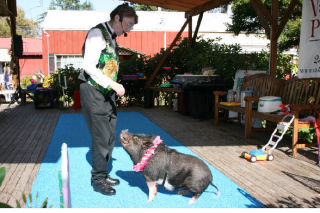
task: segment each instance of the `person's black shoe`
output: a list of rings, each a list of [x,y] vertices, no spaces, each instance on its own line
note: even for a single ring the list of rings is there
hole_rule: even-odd
[[[101,179],[97,180],[91,180],[91,184],[94,190],[94,191],[99,192],[105,195],[114,195],[116,194],[116,190],[112,188],[110,184],[105,180],[107,179]]]
[[[111,176],[107,176],[105,180],[106,180],[106,183],[112,186],[119,185],[120,183],[119,179],[115,179],[110,177]]]

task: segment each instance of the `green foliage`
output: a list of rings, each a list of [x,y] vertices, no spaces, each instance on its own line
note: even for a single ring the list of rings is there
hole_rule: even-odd
[[[64,80],[65,78],[66,80],[67,89],[65,91],[65,98],[66,102],[70,103],[73,101],[74,91],[80,89],[80,82],[78,78],[78,76],[81,70],[80,69],[76,69],[71,65],[66,65],[65,68],[58,69],[51,77],[50,82],[50,86],[53,90],[53,93],[57,103],[62,103],[63,99],[63,94],[62,89],[65,85]]]
[[[80,0],[51,0],[49,8],[49,10],[92,10],[92,6],[91,2],[89,2],[85,1],[84,3],[80,3]]]
[[[34,20],[25,18],[25,14],[23,10],[18,6],[17,11],[16,26],[17,24],[17,32],[15,32],[25,38],[29,38],[40,37],[40,27],[38,23],[33,21]],[[9,17],[0,17],[0,37],[4,38],[7,37],[11,37],[10,25],[10,21]]]
[[[6,171],[5,167],[1,167],[0,170],[0,186],[1,186],[3,181],[5,177]]]
[[[199,38],[192,48],[187,46],[187,39],[182,40],[179,44],[177,44],[167,58],[162,67],[170,67],[170,70],[160,69],[156,77],[152,83],[155,86],[159,86],[163,77],[171,79],[177,74],[189,73],[196,74],[200,74],[203,67],[212,67],[216,69],[216,73],[224,83],[233,83],[233,78],[237,70],[269,70],[269,52],[265,51],[243,54],[239,44],[227,45],[218,43],[219,39],[214,40],[210,39],[206,40]],[[123,75],[128,74],[144,73],[149,78],[153,73],[156,67],[159,63],[165,52],[163,49],[161,52],[152,57],[140,58],[136,56],[132,57],[129,61],[121,61],[119,73]],[[277,70],[276,78],[282,78],[287,74],[291,75],[295,65],[292,62],[292,58],[291,56],[278,53]]]
[[[1,167],[0,170],[0,188],[1,186],[1,185],[4,179],[6,174],[6,170],[5,167]],[[0,208],[12,208],[12,207],[4,203],[1,203],[0,201]]]
[[[1,167],[0,170],[0,187],[4,179],[6,174],[6,170],[5,167]],[[27,199],[24,193],[23,192],[22,197],[23,202],[27,204],[27,207],[31,208],[32,206],[32,197],[30,193],[28,197],[30,203],[30,207],[27,203]],[[3,203],[0,202],[0,208],[13,208],[10,205]],[[43,203],[42,202],[41,208],[47,208],[47,205],[48,199],[47,197]],[[22,208],[20,203],[17,199],[16,201],[16,207],[18,208]],[[37,208],[37,204],[38,192],[36,195],[35,205],[34,208]],[[50,209],[52,206],[53,205],[50,205]]]
[[[302,23],[301,16],[300,17],[296,17],[289,21],[285,26],[279,38],[278,45],[279,50],[282,51],[290,49],[290,48],[299,46],[300,38],[301,21]]]
[[[135,3],[130,3],[129,2],[130,6],[134,7],[137,11],[158,11],[158,7],[156,6],[147,5],[143,4]],[[168,9],[162,8],[161,7],[161,11],[176,11],[174,10]]]
[[[145,58],[141,57],[136,54],[135,54],[128,60],[121,61],[120,65],[119,66],[119,75],[129,75],[136,74],[140,72],[144,69],[145,63]]]
[[[259,33],[264,32],[264,29],[259,21],[255,11],[253,8],[250,0],[239,0],[233,1],[232,10],[233,14],[232,19],[232,23],[227,25],[227,30],[233,32],[237,35],[241,32],[244,32],[248,34],[253,33]],[[285,27],[278,40],[279,44],[279,50],[283,51],[299,45],[300,31],[300,27],[302,11],[302,0],[299,0],[298,4],[293,11],[292,15],[289,19]],[[283,0],[279,2],[279,12],[278,25],[283,18],[285,11],[288,7],[291,1],[292,0]],[[268,11],[271,11],[271,0],[262,0],[262,2],[266,7]],[[271,35],[265,35],[269,38]]]
[[[28,85],[32,84],[31,83],[30,79],[32,79],[32,78],[31,74],[30,76],[25,76],[22,78],[20,83],[22,88],[26,89]]]
[[[130,3],[130,5],[134,7],[137,11],[156,11],[158,10],[156,6],[147,5],[134,3]]]
[[[192,48],[188,47],[187,43],[187,39],[182,40],[179,44],[176,45],[168,56],[163,65],[152,82],[151,86],[161,86],[163,79],[172,80],[175,75],[185,73],[200,74],[203,67],[212,67],[216,70],[215,74],[219,75],[220,83],[232,84],[234,76],[237,70],[269,70],[269,52],[265,51],[246,54],[242,53],[240,45],[236,44],[232,45],[220,44],[218,43],[219,39],[214,40],[212,39],[206,40],[199,38]],[[129,60],[120,62],[119,76],[124,75],[142,73],[149,79],[165,53],[165,49],[152,57],[142,57],[134,56]],[[291,63],[292,57],[278,53],[277,72],[276,74],[277,78],[282,78],[288,74],[291,75],[294,69],[294,65]],[[142,98],[140,94],[130,95],[129,99],[134,99],[139,101]],[[135,86],[135,91],[141,91],[145,85],[140,83]],[[169,70],[163,68],[165,67],[170,67]],[[130,88],[126,88],[127,91],[132,89]]]

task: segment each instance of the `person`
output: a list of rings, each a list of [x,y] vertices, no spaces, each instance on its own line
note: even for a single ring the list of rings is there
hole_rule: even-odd
[[[80,100],[87,125],[90,131],[92,140],[91,149],[92,160],[91,179],[91,184],[94,190],[105,195],[112,195],[116,194],[116,190],[112,187],[120,183],[118,179],[113,178],[108,175],[108,165],[111,158],[115,142],[115,134],[117,117],[115,95],[122,96],[126,93],[123,85],[117,83],[117,77],[119,61],[117,46],[116,41],[116,37],[122,35],[127,36],[127,32],[131,31],[134,25],[138,23],[138,17],[134,9],[126,3],[115,8],[110,14],[110,22],[101,23],[89,30],[83,46],[83,69],[85,70],[80,72],[79,78],[82,82],[80,85]]]
[[[4,88],[7,90],[11,89],[10,88],[9,84],[10,86],[10,78],[9,80],[10,76],[10,72],[9,74],[10,71],[8,67],[5,67],[4,81],[5,83],[4,84]]]

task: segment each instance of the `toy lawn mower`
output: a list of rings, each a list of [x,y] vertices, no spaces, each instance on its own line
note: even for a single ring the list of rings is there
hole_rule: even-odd
[[[286,114],[282,119],[277,125],[277,126],[273,132],[267,144],[260,149],[256,149],[249,152],[251,153],[245,152],[241,153],[241,157],[246,159],[250,161],[251,162],[262,161],[266,160],[271,161],[275,158],[272,154],[272,150],[276,148],[277,144],[282,140],[283,136],[286,132],[293,121],[294,119],[294,115],[292,114]],[[282,131],[281,136],[277,134],[280,129]],[[268,151],[267,149],[268,145],[272,146]],[[276,141],[272,140],[276,138]]]

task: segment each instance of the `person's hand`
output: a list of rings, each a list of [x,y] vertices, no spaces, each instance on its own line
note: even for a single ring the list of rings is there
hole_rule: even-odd
[[[116,92],[118,96],[122,97],[125,93],[125,89],[124,89],[123,85],[113,81],[110,85],[112,89]]]

